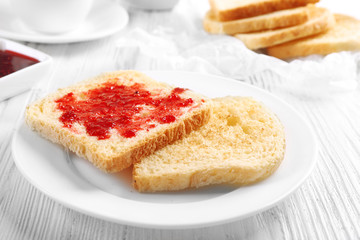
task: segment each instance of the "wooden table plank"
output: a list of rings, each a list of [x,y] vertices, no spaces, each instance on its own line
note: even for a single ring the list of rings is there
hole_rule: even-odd
[[[87,216],[67,208],[50,199],[28,183],[16,168],[11,155],[11,137],[27,103],[47,93],[102,72],[115,70],[119,68],[130,68],[140,65],[135,55],[131,56],[134,61],[118,61],[124,53],[115,47],[117,40],[133,28],[140,27],[150,32],[156,31],[158,26],[169,27],[174,22],[166,22],[169,16],[167,12],[153,12],[131,11],[131,23],[124,31],[104,39],[84,43],[53,45],[27,43],[30,46],[46,52],[54,57],[54,64],[52,73],[32,90],[6,101],[0,103],[0,239],[115,239],[265,239],[360,239],[360,131],[359,127],[360,117],[360,97],[359,90],[349,94],[334,96],[328,99],[320,98],[311,99],[290,93],[284,89],[285,80],[269,71],[262,72],[241,80],[272,92],[287,101],[303,114],[315,131],[320,147],[318,163],[313,173],[297,191],[285,200],[269,210],[248,218],[234,222],[217,226],[196,229],[176,230],[147,229],[122,225]],[[148,69],[157,69],[158,65],[149,63]]]

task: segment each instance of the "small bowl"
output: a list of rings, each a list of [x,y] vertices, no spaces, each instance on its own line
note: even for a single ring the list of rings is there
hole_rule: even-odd
[[[0,79],[0,101],[8,98],[18,94],[34,86],[36,82],[37,82],[47,75],[52,65],[52,58],[48,55],[40,51],[34,49],[15,42],[0,38],[0,46],[5,46],[5,49],[1,50],[8,50],[28,56],[37,59],[39,62],[2,77]]]

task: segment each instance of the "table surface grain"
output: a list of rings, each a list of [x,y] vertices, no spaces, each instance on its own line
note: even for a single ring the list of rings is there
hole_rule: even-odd
[[[121,52],[114,50],[114,42],[123,34],[136,27],[149,29],[166,20],[168,12],[149,12],[130,10],[130,23],[124,30],[112,36],[95,41],[69,44],[52,45],[29,43],[25,44],[50,54],[54,59],[54,64],[50,75],[40,83],[38,87],[10,99],[0,102],[0,239],[12,240],[29,239],[150,239],[296,239],[360,239],[360,94],[359,90],[326,98],[308,98],[289,94],[281,88],[282,78],[266,71],[240,80],[269,91],[280,97],[296,108],[307,119],[314,130],[319,143],[318,163],[311,175],[297,191],[271,209],[239,221],[211,227],[179,230],[148,229],[117,224],[85,215],[65,207],[46,196],[25,180],[16,167],[11,152],[11,142],[12,136],[23,116],[24,109],[27,104],[42,95],[86,78],[96,75],[100,72],[109,71],[125,68],[131,68],[131,63],[121,67],[116,59],[121,58]]]

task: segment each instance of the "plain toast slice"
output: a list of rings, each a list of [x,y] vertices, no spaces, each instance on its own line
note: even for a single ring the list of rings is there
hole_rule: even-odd
[[[282,59],[286,59],[290,58],[307,56],[312,54],[325,55],[335,52],[346,51],[360,51],[360,21],[352,17],[344,15],[339,14],[335,14],[335,18],[336,22],[335,26],[324,33],[317,35],[281,44],[276,46],[270,47],[267,49],[267,53],[272,56]]]
[[[254,50],[268,47],[276,45],[294,40],[325,32],[329,29],[335,25],[335,19],[333,15],[329,10],[322,8],[315,7],[314,5],[309,5],[309,20],[304,23],[291,27],[273,30],[251,33],[235,34],[234,36],[239,39],[250,49]]]
[[[203,25],[205,30],[210,33],[217,34],[227,34],[232,35],[238,33],[243,33],[256,32],[265,30],[269,30],[281,28],[288,27],[300,24],[306,22],[308,19],[308,11],[307,7],[301,7],[292,9],[277,11],[259,16],[243,19],[228,21],[225,22],[216,20],[213,11],[208,11],[205,16],[203,21]]]
[[[87,159],[100,169],[107,172],[118,172],[157,150],[183,137],[207,122],[210,115],[210,102],[203,97],[187,89],[177,88],[164,83],[160,83],[137,71],[118,71],[100,75],[92,79],[78,83],[66,88],[60,89],[56,92],[36,101],[27,107],[25,119],[28,125],[42,136],[71,150],[79,156]]]
[[[228,21],[246,18],[257,16],[280,10],[288,9],[305,6],[310,3],[316,3],[320,0],[209,0],[210,5],[212,10],[214,11],[215,19],[219,21]]]
[[[285,146],[285,134],[282,124],[274,114],[262,104],[251,98],[235,97],[213,99],[213,112],[208,123],[198,130],[191,133],[186,137],[158,151],[133,166],[133,184],[136,189],[141,192],[170,191],[200,187],[215,184],[232,184],[241,185],[255,183],[271,175],[278,167],[284,158]]]

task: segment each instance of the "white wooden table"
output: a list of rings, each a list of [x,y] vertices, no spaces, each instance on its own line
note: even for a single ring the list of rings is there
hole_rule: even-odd
[[[24,107],[39,95],[95,75],[101,72],[131,67],[131,63],[121,67],[116,60],[122,57],[120,52],[114,49],[114,41],[131,29],[138,27],[148,30],[166,20],[169,12],[145,12],[132,10],[130,14],[130,23],[124,31],[110,37],[95,41],[71,44],[52,45],[29,43],[25,44],[45,52],[54,57],[54,64],[50,76],[41,83],[40,88],[29,91],[5,101],[0,102],[0,239],[8,240],[33,239],[190,239],[360,239],[360,90],[326,99],[309,99],[289,94],[281,90],[278,84],[282,81],[268,71],[241,80],[267,90],[277,95],[295,107],[310,123],[315,130],[320,146],[317,166],[311,175],[295,193],[271,209],[251,217],[228,224],[205,228],[177,230],[146,229],[113,223],[87,216],[67,208],[50,199],[27,182],[17,169],[11,154],[11,138],[23,114]]]

